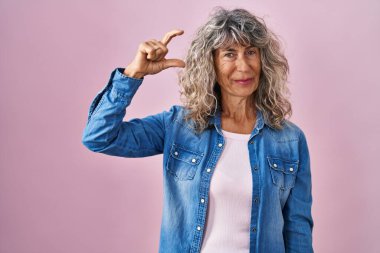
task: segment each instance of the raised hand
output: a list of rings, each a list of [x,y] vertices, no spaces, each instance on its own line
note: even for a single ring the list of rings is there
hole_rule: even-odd
[[[154,39],[144,42],[139,45],[138,51],[134,59],[125,69],[124,74],[130,77],[137,78],[141,78],[146,75],[158,73],[165,69],[172,67],[185,67],[185,62],[179,59],[166,59],[165,57],[168,52],[167,46],[171,39],[179,35],[181,35],[185,32],[182,30],[172,30],[165,35],[161,41],[154,40]]]

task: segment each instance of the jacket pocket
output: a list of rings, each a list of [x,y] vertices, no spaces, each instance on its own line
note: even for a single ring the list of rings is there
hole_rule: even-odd
[[[200,152],[194,151],[174,143],[171,148],[166,167],[167,171],[177,179],[180,180],[189,180],[193,179],[199,166],[204,154]]]
[[[290,189],[294,187],[295,182],[298,169],[299,161],[297,160],[289,160],[281,158],[273,157],[267,157],[267,158],[269,165],[273,183],[279,187],[284,190]]]

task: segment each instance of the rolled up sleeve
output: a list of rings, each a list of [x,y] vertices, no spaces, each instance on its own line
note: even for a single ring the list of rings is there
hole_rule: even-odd
[[[115,156],[130,157],[140,157],[149,156],[162,153],[163,151],[165,131],[165,118],[169,112],[164,112],[142,118],[137,118],[126,121],[122,121],[126,113],[126,109],[130,104],[133,97],[144,79],[137,79],[128,77],[122,74],[124,69],[118,67],[112,73],[108,83],[96,96],[90,106],[87,123],[82,135],[82,142],[89,150]]]

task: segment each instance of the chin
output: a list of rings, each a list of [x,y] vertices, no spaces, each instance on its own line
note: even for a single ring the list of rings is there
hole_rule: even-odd
[[[239,91],[241,92],[235,92],[234,94],[235,96],[244,98],[245,97],[249,97],[253,95],[255,91],[245,92]]]

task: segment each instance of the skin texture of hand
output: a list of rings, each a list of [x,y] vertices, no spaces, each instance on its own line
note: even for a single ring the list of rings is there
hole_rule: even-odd
[[[166,59],[165,57],[168,52],[167,46],[171,39],[179,35],[181,35],[185,32],[182,30],[172,30],[165,35],[161,41],[158,41],[154,39],[146,41],[140,44],[138,48],[138,51],[134,59],[125,69],[124,74],[130,77],[137,78],[141,78],[146,75],[150,75],[158,73],[165,69],[172,67],[185,67],[185,62],[179,59]]]

